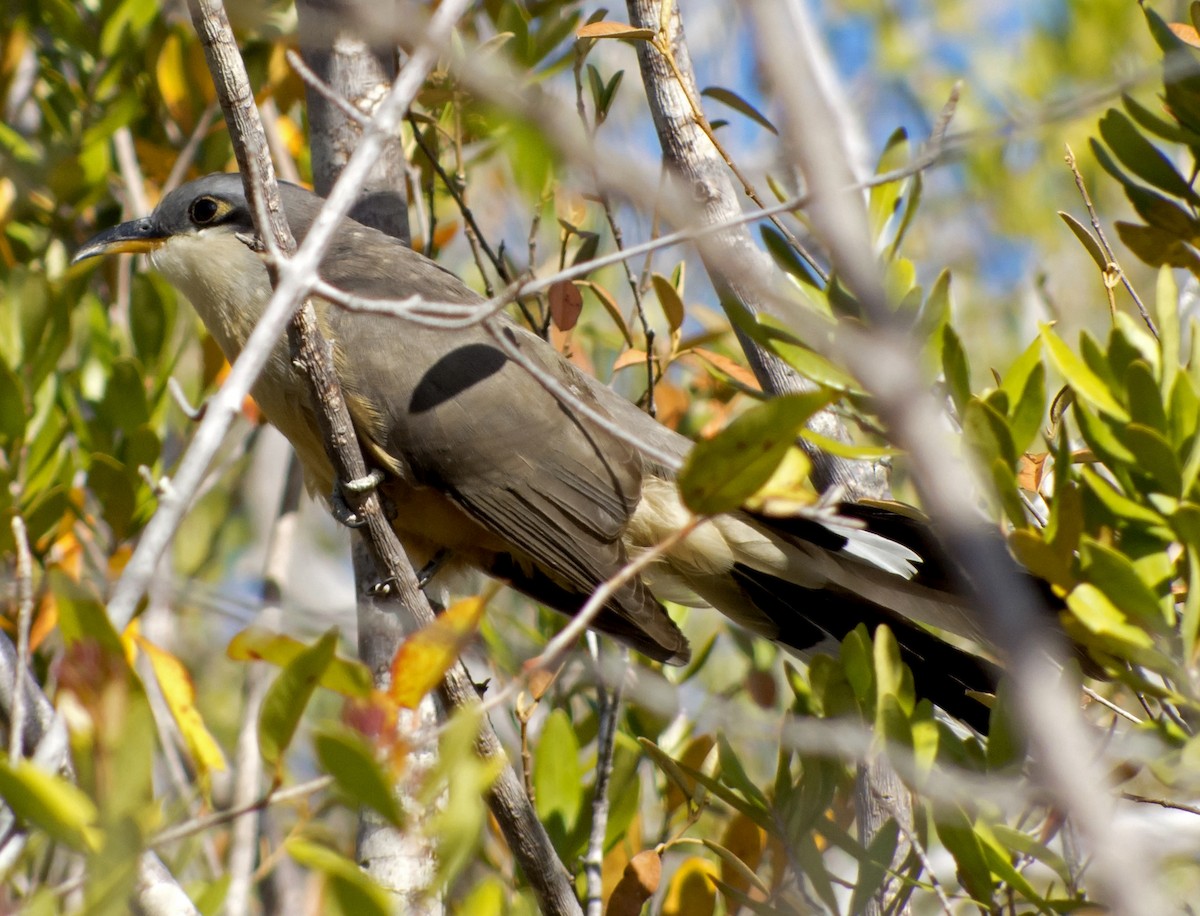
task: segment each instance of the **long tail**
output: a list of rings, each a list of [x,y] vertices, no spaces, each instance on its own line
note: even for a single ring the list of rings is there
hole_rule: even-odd
[[[990,711],[974,694],[994,694],[1001,672],[998,666],[945,641],[889,609],[840,588],[806,588],[736,563],[731,574],[743,596],[778,627],[775,640],[803,654],[830,647],[831,640],[841,641],[861,622],[873,636],[878,626],[886,624],[896,637],[902,659],[912,671],[916,693],[980,732],[986,733]]]
[[[956,590],[934,539],[918,514],[880,504],[856,502],[783,519],[742,512],[718,517],[644,574],[656,596],[686,604],[708,604],[748,629],[786,645],[802,655],[818,650],[832,651],[860,622],[872,633],[885,623],[895,634],[903,659],[912,670],[917,693],[981,732],[986,730],[990,710],[972,694],[994,693],[1001,668],[946,641],[926,626],[987,645],[980,621]],[[673,507],[661,499],[655,503],[665,518]]]

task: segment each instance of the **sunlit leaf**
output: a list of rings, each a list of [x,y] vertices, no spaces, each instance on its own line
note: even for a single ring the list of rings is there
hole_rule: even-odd
[[[225,770],[227,765],[221,748],[207,727],[196,705],[195,687],[189,672],[176,656],[141,637],[136,637],[136,643],[148,658],[172,716],[182,735],[193,759],[203,774],[214,770]]]
[[[397,651],[392,663],[392,678],[389,693],[398,706],[415,709],[423,697],[438,685],[449,668],[456,662],[461,651],[474,635],[487,604],[489,595],[471,597],[456,602],[427,626],[408,637]]]
[[[753,406],[736,418],[712,439],[699,441],[693,448],[679,476],[680,491],[686,506],[700,514],[712,514],[735,509],[767,482],[794,441],[799,429],[811,416],[830,402],[832,395],[828,392],[818,391],[775,398]]]
[[[285,667],[307,648],[303,643],[291,637],[252,626],[240,632],[231,640],[226,649],[227,656],[236,661],[264,661],[279,667]],[[335,657],[321,675],[320,686],[347,696],[360,698],[368,696],[373,685],[369,670],[358,660]]]

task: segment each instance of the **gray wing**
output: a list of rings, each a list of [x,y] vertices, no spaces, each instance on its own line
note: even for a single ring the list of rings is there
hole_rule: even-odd
[[[419,483],[449,495],[466,513],[511,545],[511,567],[496,571],[559,610],[576,611],[599,584],[619,570],[627,558],[620,537],[640,499],[643,464],[639,451],[577,416],[498,349],[482,327],[451,331],[427,328],[405,320],[325,308],[324,319],[339,355],[339,369],[356,426],[372,451],[400,458]],[[418,293],[431,300],[474,302],[480,298],[452,274],[391,239],[394,259],[386,265],[363,263],[352,235],[347,249],[331,254],[321,269],[326,280],[365,297],[400,297]],[[686,642],[662,607],[637,580],[620,590],[596,624],[659,660],[679,661],[687,656]],[[603,386],[577,371],[539,337],[513,332],[510,340],[600,413],[608,413],[595,394]],[[380,356],[380,341],[389,342],[391,355]],[[355,227],[356,231],[376,236],[373,230]]]

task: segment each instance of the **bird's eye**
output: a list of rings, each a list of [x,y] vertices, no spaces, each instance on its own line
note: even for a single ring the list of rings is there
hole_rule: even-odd
[[[218,215],[221,209],[217,201],[210,197],[201,197],[193,201],[189,209],[189,218],[197,225],[203,226],[212,222]]]

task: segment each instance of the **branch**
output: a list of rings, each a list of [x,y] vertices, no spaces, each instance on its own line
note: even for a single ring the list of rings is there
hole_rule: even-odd
[[[638,60],[665,160],[671,172],[683,179],[685,186],[701,203],[696,217],[700,225],[724,223],[742,210],[727,170],[728,160],[715,144],[696,102],[698,93],[684,37],[679,4],[662,5],[661,0],[626,0],[632,26],[652,29],[657,37],[651,42],[637,42]],[[699,253],[722,302],[732,299],[754,315],[774,312],[772,302],[759,294],[760,279],[778,274],[772,259],[756,245],[747,230],[730,228],[712,237]],[[812,463],[813,482],[822,491],[839,485],[851,499],[862,495],[881,499],[889,493],[885,467],[875,462],[850,462],[801,442]],[[763,390],[773,395],[801,390],[812,386],[776,356],[762,349],[738,328],[737,335],[750,365]],[[822,436],[848,442],[847,432],[836,414],[824,410],[809,423]]]

